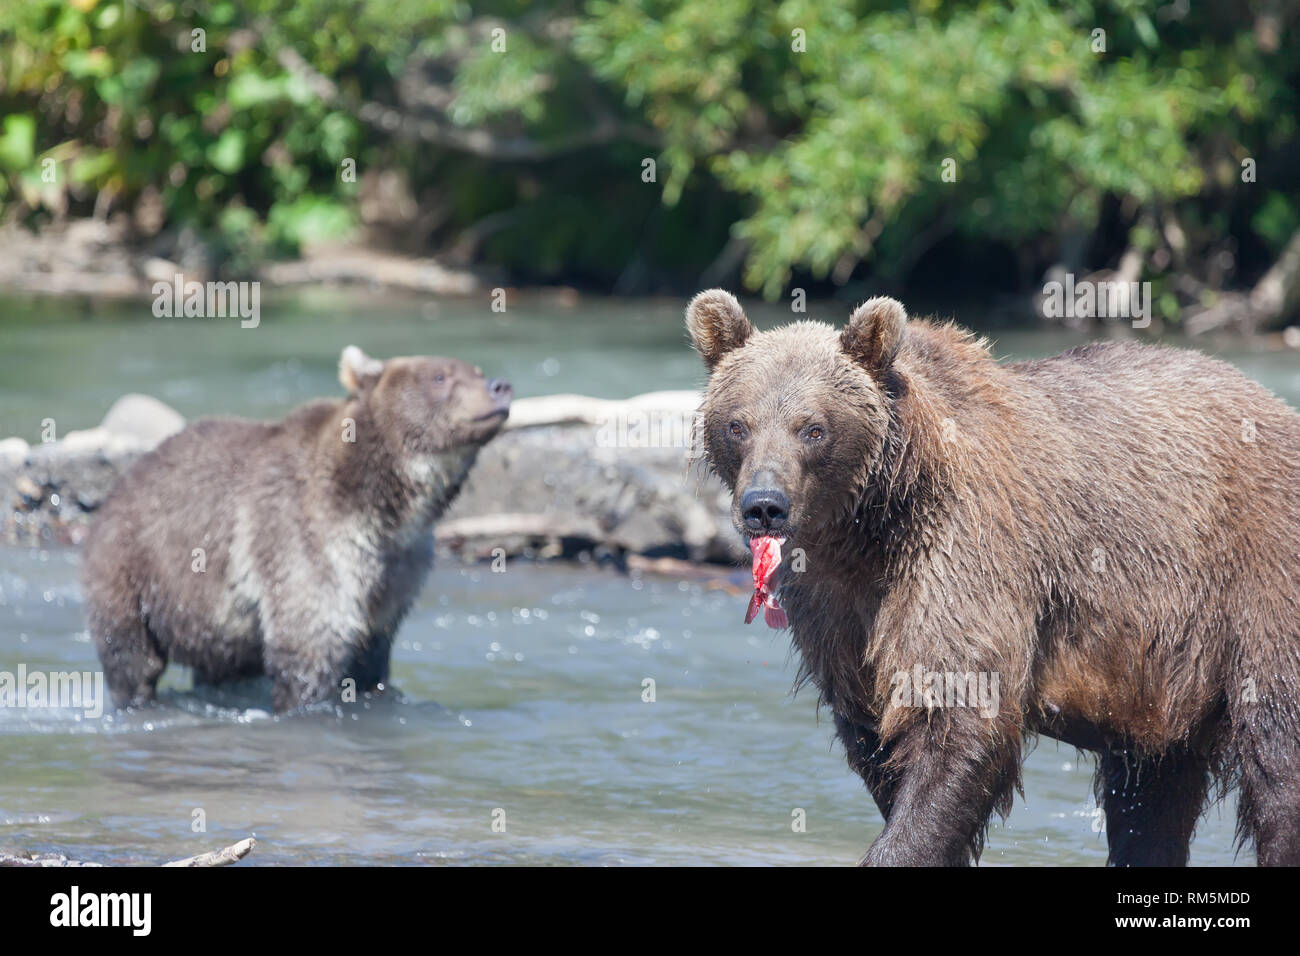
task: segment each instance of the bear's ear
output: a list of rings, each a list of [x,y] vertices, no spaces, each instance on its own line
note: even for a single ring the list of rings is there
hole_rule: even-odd
[[[860,305],[852,314],[840,337],[841,348],[848,356],[874,374],[883,374],[892,365],[904,335],[907,319],[906,311],[901,303],[890,297],[875,297]]]
[[[686,322],[694,344],[708,368],[712,370],[725,354],[742,345],[755,331],[735,297],[724,290],[714,289],[699,293],[692,299],[686,311]]]
[[[372,387],[378,380],[383,370],[383,362],[370,357],[356,346],[350,345],[343,349],[340,357],[339,370],[339,380],[349,394],[354,396]]]

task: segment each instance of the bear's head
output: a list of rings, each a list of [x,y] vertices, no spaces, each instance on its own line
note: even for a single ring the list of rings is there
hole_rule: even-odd
[[[512,386],[502,379],[487,379],[479,368],[457,359],[437,357],[398,357],[383,361],[371,358],[355,346],[347,346],[340,356],[339,377],[351,400],[360,404],[387,447],[413,463],[463,449],[476,449],[495,435],[509,415]]]
[[[800,321],[765,332],[756,331],[733,296],[719,289],[698,294],[687,308],[687,326],[710,374],[696,435],[709,464],[733,493],[732,518],[745,539],[771,537],[816,543],[834,523],[851,520],[886,444],[896,381],[893,364],[906,330],[907,314],[894,298],[875,297],[857,308],[842,331],[820,322]]]

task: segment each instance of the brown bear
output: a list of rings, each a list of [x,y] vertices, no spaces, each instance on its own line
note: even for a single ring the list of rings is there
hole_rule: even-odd
[[[1097,786],[1113,865],[1185,865],[1191,836],[1212,784],[1239,786],[1239,842],[1253,841],[1260,864],[1300,864],[1300,414],[1228,365],[1198,353],[1140,344],[1092,344],[1043,360],[998,364],[983,341],[952,325],[909,320],[900,302],[878,297],[857,308],[842,331],[808,320],[757,333],[732,295],[717,289],[699,294],[687,308],[687,326],[710,374],[697,426],[706,462],[733,491],[733,520],[754,548],[758,592],[783,624],[787,614],[801,661],[800,680],[811,680],[832,712],[851,767],[862,776],[886,822],[863,864],[963,865],[978,859],[990,814],[1009,812],[1028,740],[1044,734],[1099,756]]]
[[[354,692],[377,690],[387,679],[392,638],[432,566],[432,523],[455,497],[481,446],[497,433],[509,412],[511,386],[460,360],[410,356],[380,362],[349,346],[341,355],[340,378],[348,398],[310,402],[273,424],[221,418],[198,421],[141,458],[118,482],[91,529],[83,563],[89,625],[117,706],[149,702],[168,660],[192,666],[197,684],[264,674],[270,676],[276,712]]]

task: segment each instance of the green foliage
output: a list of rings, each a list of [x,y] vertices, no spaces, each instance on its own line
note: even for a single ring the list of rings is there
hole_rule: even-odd
[[[0,12],[0,45],[13,52],[1,71],[0,106],[24,111],[6,116],[0,146],[0,168],[19,184],[47,159],[54,159],[57,190],[27,195],[30,207],[58,206],[63,193],[77,201],[108,197],[129,207],[149,189],[160,191],[169,222],[225,234],[237,242],[251,237],[262,223],[276,247],[290,249],[321,225],[336,235],[345,219],[335,198],[340,156],[361,150],[361,127],[350,115],[323,104],[305,84],[280,67],[250,32],[249,23],[272,12],[273,4],[231,2],[200,5],[201,12],[190,16],[183,4],[44,0],[30,0]],[[258,210],[257,217],[222,217],[231,206]],[[33,119],[38,129],[36,145],[30,144]],[[232,221],[240,222],[239,235],[229,233]]]
[[[1277,251],[1300,220],[1295,181],[1266,168],[1296,147],[1294,3],[1270,21],[1266,10],[1192,9],[1146,0],[852,2],[848,0],[504,0],[471,4],[446,0],[71,0],[26,0],[0,10],[0,205],[28,218],[107,201],[127,211],[156,191],[168,221],[212,235],[240,261],[356,229],[358,187],[340,177],[340,163],[352,158],[359,172],[401,168],[423,206],[441,211],[419,240],[504,265],[526,279],[575,278],[612,286],[634,266],[693,281],[732,236],[747,243],[746,282],[774,297],[799,273],[843,282],[861,268],[892,276],[912,265],[933,233],[1020,247],[1067,233],[1101,234],[1109,209],[1126,209],[1123,231],[1135,228],[1137,210],[1179,214],[1194,246],[1235,227],[1243,240]],[[377,119],[362,104],[381,104],[438,129],[432,138]],[[1252,156],[1264,166],[1258,186],[1241,183],[1240,162]],[[55,159],[60,178],[54,189],[38,175],[42,159]],[[640,179],[647,157],[658,163],[654,185]],[[1133,233],[1120,239],[1144,248],[1158,239]]]

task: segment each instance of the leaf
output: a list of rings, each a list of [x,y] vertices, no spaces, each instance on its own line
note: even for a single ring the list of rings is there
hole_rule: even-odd
[[[224,173],[231,174],[237,172],[243,167],[245,160],[246,135],[241,129],[231,127],[223,131],[216,143],[209,147],[207,156],[209,160],[215,168]]]
[[[34,118],[27,114],[10,114],[4,118],[3,132],[0,136],[0,166],[14,170],[23,170],[31,166],[35,155],[35,141],[36,123]]]
[[[277,203],[271,208],[268,220],[274,238],[293,246],[300,246],[315,241],[341,238],[350,232],[354,224],[353,215],[348,207],[339,202],[316,196],[305,196],[294,201]]]

